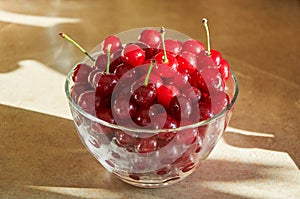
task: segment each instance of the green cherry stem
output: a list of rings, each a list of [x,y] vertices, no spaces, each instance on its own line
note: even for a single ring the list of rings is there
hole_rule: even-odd
[[[65,33],[61,32],[63,33],[59,33],[59,34],[62,38],[66,39],[78,48],[86,55],[94,62],[95,62],[95,59],[83,48],[76,42],[70,37]]]
[[[107,49],[107,63],[106,70],[106,74],[109,74],[110,60],[111,62],[110,57],[111,51],[110,53],[112,45],[113,44],[108,44]]]
[[[211,52],[210,49],[211,51],[210,46],[210,36],[209,32],[208,23],[207,24],[208,21],[205,17],[204,19],[203,17],[202,22],[204,26],[206,31],[207,41],[207,55],[210,56],[211,54]]]
[[[156,60],[152,59],[154,60],[151,60],[151,62],[146,76],[144,82],[144,86],[147,86],[148,84],[149,79],[151,71],[152,71],[154,64],[155,66]]]
[[[168,63],[167,54],[166,55],[165,40],[165,32],[166,32],[164,27],[161,27],[160,32],[162,45],[164,54],[164,58],[163,63],[166,63],[164,64]]]

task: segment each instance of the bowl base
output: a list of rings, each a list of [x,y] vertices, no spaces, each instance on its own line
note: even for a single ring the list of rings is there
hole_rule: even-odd
[[[126,183],[132,185],[136,187],[145,188],[161,188],[175,184],[181,181],[192,173],[194,173],[193,172],[195,168],[194,168],[187,172],[186,172],[182,175],[178,176],[170,177],[166,179],[152,180],[142,179],[138,180],[133,179],[130,177],[124,176],[119,174],[115,172],[111,172],[115,175],[121,180]]]

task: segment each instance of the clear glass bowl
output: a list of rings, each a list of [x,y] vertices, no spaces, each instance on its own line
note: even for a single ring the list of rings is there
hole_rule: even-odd
[[[163,187],[180,181],[192,173],[196,168],[200,161],[206,159],[221,137],[231,117],[239,91],[237,78],[232,71],[230,76],[225,85],[225,91],[230,98],[230,102],[226,108],[211,118],[203,121],[172,129],[160,129],[156,130],[137,128],[130,128],[123,126],[111,124],[85,112],[80,107],[71,96],[71,90],[74,83],[72,80],[72,74],[76,64],[70,71],[66,79],[65,86],[65,91],[78,133],[83,143],[92,155],[110,172],[114,174],[120,179],[132,185],[140,187],[151,188]],[[117,137],[122,136],[123,139],[132,139],[139,140],[140,144],[144,140],[150,139],[162,133],[174,133],[174,137],[166,142],[159,149],[145,153],[140,153],[133,149],[116,141]],[[138,36],[144,28],[123,32],[117,35],[121,38],[122,43],[136,42]],[[171,30],[167,30],[166,37],[183,41],[190,38],[181,33]],[[185,142],[178,142],[177,137],[185,136],[192,133],[194,139],[190,140],[187,138]],[[101,44],[92,51],[92,56],[96,58],[101,52]],[[92,65],[92,62],[87,58],[79,63],[86,63]]]

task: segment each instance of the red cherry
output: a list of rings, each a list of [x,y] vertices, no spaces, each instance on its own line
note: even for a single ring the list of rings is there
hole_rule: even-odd
[[[165,41],[164,39],[166,51],[169,52],[170,52],[176,56],[177,55],[180,53],[182,46],[182,42],[178,40],[172,39],[166,39]],[[162,48],[162,45],[160,42],[159,48],[163,49]]]
[[[158,103],[162,105],[167,109],[169,108],[169,105],[171,100],[174,96],[179,95],[180,92],[178,88],[173,85],[161,85],[157,90],[157,99]]]
[[[102,45],[102,49],[106,54],[107,52],[107,48],[110,43],[111,45],[110,52],[113,53],[122,48],[122,44],[119,38],[120,37],[118,37],[114,35],[109,35],[111,36],[106,37],[103,42]]]
[[[79,64],[74,68],[73,72],[72,77],[73,82],[88,82],[88,77],[90,73],[93,69],[92,67],[86,64]]]
[[[204,45],[200,42],[194,39],[189,39],[185,41],[184,41],[182,45],[182,48],[181,52],[182,52],[186,51],[194,54],[197,54],[203,51],[205,51],[205,49]]]
[[[228,63],[225,59],[222,59],[220,62],[220,63],[218,67],[219,71],[221,74],[222,78],[224,82],[229,78],[230,74],[230,67]]]
[[[144,43],[148,45],[152,48],[157,48],[161,42],[161,39],[160,34],[157,30],[151,29],[147,29],[143,31],[142,31],[139,36],[138,39],[139,41]]]
[[[174,55],[175,54],[169,53],[171,52],[166,52],[166,54],[168,62],[166,63],[164,63],[164,52],[160,52],[158,53],[154,56],[154,60],[155,59],[157,64],[164,64],[168,66],[174,70],[178,69],[177,68],[178,63]]]
[[[155,48],[151,48],[150,45],[146,44],[142,42],[136,42],[138,43],[134,43],[138,46],[145,52],[146,60],[150,59],[154,56],[159,52],[159,49]]]
[[[144,63],[145,59],[145,53],[138,45],[134,44],[129,44],[124,48],[122,53],[123,55],[123,61],[128,64],[134,66],[138,66]]]
[[[211,55],[210,56],[211,58],[217,66],[220,65],[221,59],[222,61],[222,57],[221,53],[216,50],[212,50],[214,49],[210,50]]]
[[[183,52],[181,52],[176,58],[178,63],[178,67],[177,69],[180,73],[185,74],[193,74],[197,67],[197,57],[195,56],[196,55],[189,52],[185,51]]]

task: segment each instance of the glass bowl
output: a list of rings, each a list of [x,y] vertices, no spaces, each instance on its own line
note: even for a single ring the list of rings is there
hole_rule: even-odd
[[[205,160],[216,145],[223,133],[230,120],[239,91],[237,78],[231,70],[230,76],[226,82],[224,89],[230,100],[226,107],[212,117],[205,120],[187,123],[183,123],[180,127],[169,129],[149,129],[136,126],[125,125],[124,120],[119,120],[117,124],[112,124],[98,118],[94,115],[88,113],[81,108],[76,102],[72,96],[72,91],[74,84],[72,77],[76,64],[70,71],[65,82],[65,92],[68,99],[70,109],[80,138],[87,149],[101,164],[105,169],[113,174],[123,181],[135,186],[147,188],[153,188],[162,187],[173,184],[180,181],[195,171],[200,161]],[[123,32],[117,35],[124,43],[136,42],[138,35],[146,28],[141,28]],[[167,29],[166,34],[166,38],[175,38],[178,40],[183,41],[191,38],[181,33]],[[90,54],[96,59],[98,55],[102,53],[102,46],[100,43]],[[94,65],[90,59],[86,58],[79,63]],[[119,91],[122,92],[122,86],[121,90],[115,89],[114,93],[117,97]],[[158,146],[153,149],[146,146],[152,145]],[[167,118],[155,118],[163,121]]]

